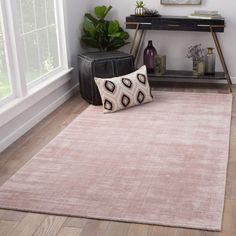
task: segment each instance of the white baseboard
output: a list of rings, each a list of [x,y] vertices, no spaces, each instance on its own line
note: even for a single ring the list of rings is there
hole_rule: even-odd
[[[23,124],[25,125],[20,126],[20,127],[10,134],[0,142],[0,152],[1,152],[23,135],[38,123],[48,115],[61,105],[66,101],[77,91],[78,91],[78,84],[74,86],[60,97],[57,99],[52,103],[51,103],[46,107],[30,119]]]
[[[236,84],[236,77],[231,77],[232,83],[235,84]]]

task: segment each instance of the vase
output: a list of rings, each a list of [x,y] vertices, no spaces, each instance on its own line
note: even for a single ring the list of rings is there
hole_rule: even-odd
[[[136,7],[135,10],[135,15],[140,16],[146,15],[145,14],[145,8],[143,7]]]
[[[166,72],[166,56],[157,55],[156,58],[155,63],[156,61],[155,73],[158,74],[165,74]]]
[[[207,53],[205,57],[205,74],[208,75],[214,75],[215,73],[215,54],[213,52],[213,48],[209,48],[211,47],[207,48]]]
[[[149,72],[153,73],[155,70],[156,64],[156,60],[157,52],[155,48],[152,43],[152,40],[150,40],[149,39],[148,44],[144,51],[143,58],[144,66],[145,64],[147,68],[147,72]]]
[[[193,60],[193,75],[197,76],[202,75],[206,74],[205,73],[205,64],[204,60]]]

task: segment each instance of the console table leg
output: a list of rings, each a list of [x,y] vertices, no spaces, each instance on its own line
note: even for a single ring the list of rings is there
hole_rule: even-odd
[[[135,46],[137,45],[135,45],[137,37],[137,36],[139,29],[140,24],[138,23],[137,22],[134,36],[131,46],[130,53],[131,54],[134,56],[135,52],[134,53],[135,50]]]
[[[232,88],[231,87],[232,83],[228,70],[224,57],[219,41],[217,35],[215,31],[214,33],[213,27],[210,27],[211,33],[217,50],[218,54],[220,58],[221,63],[224,71],[225,75],[229,88],[230,92],[232,92]]]
[[[134,23],[132,24],[136,24],[136,27],[134,36],[131,47],[130,52],[134,57],[134,58],[135,64],[136,62],[140,48],[141,47],[144,34],[144,30],[139,28],[140,26],[140,24],[138,23]]]
[[[146,31],[143,30],[139,30],[137,38],[136,50],[134,56],[135,65],[137,63],[137,59],[139,55],[140,50],[143,40],[144,36],[144,32]]]

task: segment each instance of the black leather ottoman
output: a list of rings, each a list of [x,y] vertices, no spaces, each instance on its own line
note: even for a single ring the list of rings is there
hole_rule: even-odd
[[[100,95],[97,87],[94,80],[94,77],[107,78],[125,75],[134,71],[134,63],[133,56],[129,54],[115,51],[116,52],[95,52],[85,53],[78,56],[79,73],[79,77],[80,91],[82,96],[85,100],[91,104],[96,105],[101,105],[102,103]]]

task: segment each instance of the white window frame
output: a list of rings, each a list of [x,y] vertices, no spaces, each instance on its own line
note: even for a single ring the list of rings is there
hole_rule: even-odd
[[[3,104],[8,103],[12,100],[19,98],[25,98],[38,88],[42,87],[42,83],[48,84],[48,81],[58,79],[58,75],[70,70],[71,66],[68,41],[68,37],[66,27],[66,21],[65,10],[66,0],[54,0],[54,4],[55,8],[57,33],[58,43],[59,67],[33,81],[27,85],[25,78],[25,67],[21,58],[23,47],[23,40],[21,40],[17,20],[17,5],[16,0],[0,0],[1,7],[2,11],[3,25],[3,31],[6,41],[7,65],[9,69],[9,79],[12,86],[12,95],[0,100],[0,111]]]
[[[16,97],[16,85],[13,80],[14,76],[13,74],[13,70],[9,69],[14,65],[10,62],[12,62],[10,59],[12,58],[11,53],[11,49],[9,33],[9,27],[7,18],[5,1],[1,0],[0,1],[0,15],[2,22],[1,26],[2,28],[3,35],[4,41],[5,57],[7,69],[9,83],[11,91],[11,94],[0,100],[0,106],[7,103],[12,100]]]

